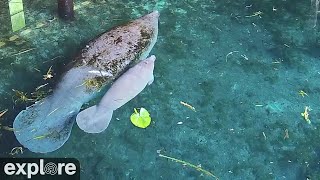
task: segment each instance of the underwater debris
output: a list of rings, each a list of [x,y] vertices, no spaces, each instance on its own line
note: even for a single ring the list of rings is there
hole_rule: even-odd
[[[42,72],[37,68],[32,68],[38,72]]]
[[[273,12],[277,11],[277,9],[274,5],[272,9]]]
[[[10,37],[9,40],[10,41],[14,41],[20,38],[19,37],[18,35],[14,35]]]
[[[57,59],[62,57],[64,57],[59,55],[57,56],[56,56],[53,58],[49,60],[44,61],[43,63],[45,63],[56,60]]]
[[[267,140],[267,136],[266,136],[265,132],[262,132],[262,134],[264,138],[264,140]]]
[[[35,29],[38,29],[43,27],[47,24],[40,22],[38,24],[37,22]]]
[[[288,129],[285,129],[285,132],[284,139],[288,139],[289,137]]]
[[[302,96],[302,97],[307,96],[308,96],[308,94],[302,90],[300,90],[298,94]]]
[[[0,118],[9,110],[7,109],[0,111]]]
[[[52,91],[52,89],[42,90],[40,89],[44,89],[48,84],[49,86],[49,83],[44,83],[46,84],[43,84],[37,87],[34,92],[31,92],[31,95],[34,102],[39,101],[43,99],[49,95]]]
[[[27,42],[24,40],[18,40],[20,41],[16,41],[15,44],[16,45],[21,45]]]
[[[51,65],[50,67],[45,75],[43,75],[43,79],[46,80],[53,78],[52,72],[53,74],[52,67]]]
[[[1,129],[9,131],[14,131],[14,129],[8,126],[3,126],[0,122],[0,129]],[[7,109],[0,111],[0,118],[9,110]]]
[[[11,56],[15,56],[23,54],[33,50],[37,48],[31,48],[29,49],[23,50],[17,53],[11,55]]]
[[[29,28],[26,29],[22,31],[21,31],[20,35],[26,35],[32,32],[33,31]]]
[[[38,91],[38,90],[34,92],[31,93],[32,97],[34,101],[39,101],[43,99],[49,95],[49,93],[53,90],[51,89],[48,91]]]
[[[0,125],[1,127],[0,128],[2,128],[4,130],[10,131],[14,131],[14,128],[12,128],[8,126],[1,126],[1,123]]]
[[[209,176],[213,177],[218,180],[219,178],[210,172],[204,169],[202,169],[201,165],[195,165],[185,161],[171,157],[164,155],[163,155],[159,153],[159,157],[163,157],[164,158],[169,159],[178,163],[181,163],[182,165],[191,167]]]
[[[228,56],[233,54],[234,53],[239,53],[239,51],[232,51],[228,53],[225,57],[225,61],[227,62],[228,60]]]
[[[15,98],[14,102],[16,105],[16,102],[24,102],[22,103],[27,102],[32,102],[36,100],[34,99],[28,98],[26,93],[24,93],[24,92],[13,89],[12,90],[14,93],[15,91],[15,96],[16,100]]]
[[[261,15],[264,13],[260,11],[256,11],[258,12],[254,12],[252,15],[248,15],[244,17],[252,17],[259,16],[261,19]]]
[[[23,148],[21,147],[14,147],[9,154],[12,156],[18,154],[23,154]]]
[[[0,49],[3,45],[4,46],[7,44],[4,42],[0,41]]]
[[[305,108],[304,112],[301,113],[301,115],[308,124],[312,123],[311,122],[309,118],[309,113],[311,110],[312,109],[308,106],[305,106]]]
[[[39,86],[35,89],[37,91],[42,88],[48,85],[50,83],[45,83],[47,84],[43,84]]]
[[[185,102],[181,101],[180,100],[180,104],[181,104],[196,112],[195,108],[189,104]]]

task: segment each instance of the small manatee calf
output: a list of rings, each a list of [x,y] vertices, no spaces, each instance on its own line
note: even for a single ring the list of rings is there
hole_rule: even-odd
[[[156,58],[153,54],[152,56],[144,60],[143,60],[120,76],[113,84],[103,97],[99,103],[99,104],[88,108],[80,112],[76,117],[76,121],[80,129],[88,133],[99,133],[105,130],[108,126],[112,118],[113,111],[117,109],[125,104],[136,96],[145,88],[147,84],[149,85],[153,82],[154,78],[153,74],[154,66],[154,62]]]
[[[14,132],[17,139],[23,146],[33,152],[44,153],[55,151],[63,145],[69,138],[76,116],[79,112],[83,104],[88,102],[99,95],[104,93],[103,89],[131,66],[137,63],[141,60],[146,59],[157,40],[159,12],[155,11],[151,13],[130,22],[126,24],[115,27],[92,40],[87,44],[75,58],[64,74],[51,95],[28,107],[17,115],[13,123]]]

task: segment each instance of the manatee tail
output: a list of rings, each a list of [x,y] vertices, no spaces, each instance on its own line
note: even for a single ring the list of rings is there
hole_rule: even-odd
[[[113,110],[104,109],[103,111],[98,108],[99,107],[95,105],[95,106],[90,107],[82,111],[77,115],[76,119],[77,125],[78,123],[79,128],[88,133],[99,133],[105,130],[108,126],[111,120],[113,112]]]
[[[71,103],[67,101],[60,101],[60,103],[55,103],[58,101],[52,97],[47,97],[41,101],[34,104],[28,107],[24,110],[19,113],[15,119],[13,123],[14,132],[17,139],[22,145],[30,150],[30,151],[40,153],[45,153],[54,151],[61,147],[68,139],[70,135],[74,121],[75,115],[79,112],[81,105],[76,105]]]

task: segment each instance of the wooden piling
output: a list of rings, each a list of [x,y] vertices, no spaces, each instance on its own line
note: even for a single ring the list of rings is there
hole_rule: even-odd
[[[58,0],[58,11],[59,17],[65,20],[73,20],[74,18],[74,5],[73,0]]]

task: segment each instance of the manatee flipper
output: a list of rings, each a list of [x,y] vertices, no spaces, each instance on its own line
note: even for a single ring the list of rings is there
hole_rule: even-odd
[[[79,127],[79,128],[88,133],[99,133],[105,130],[108,126],[111,120],[113,112],[113,110],[107,109],[103,109],[105,110],[101,112],[100,113],[98,108],[95,104],[95,106],[92,106],[82,111],[77,115],[76,120]]]
[[[22,145],[30,150],[30,151],[40,153],[45,153],[54,151],[62,146],[68,139],[70,135],[76,114],[80,111],[81,105],[93,96],[93,92],[86,92],[86,88],[83,84],[83,79],[94,76],[87,72],[93,68],[80,67],[69,70],[62,79],[53,93],[53,94],[30,106],[18,114],[13,123],[14,132],[17,139]]]
[[[17,140],[25,147],[29,149],[30,151],[40,153],[45,153],[54,151],[62,146],[68,139],[70,135],[72,127],[74,123],[74,118],[79,111],[79,108],[75,107],[65,107],[67,106],[52,109],[52,105],[55,100],[51,97],[47,97],[41,102],[35,104],[20,112],[17,116],[13,124],[14,129]]]

